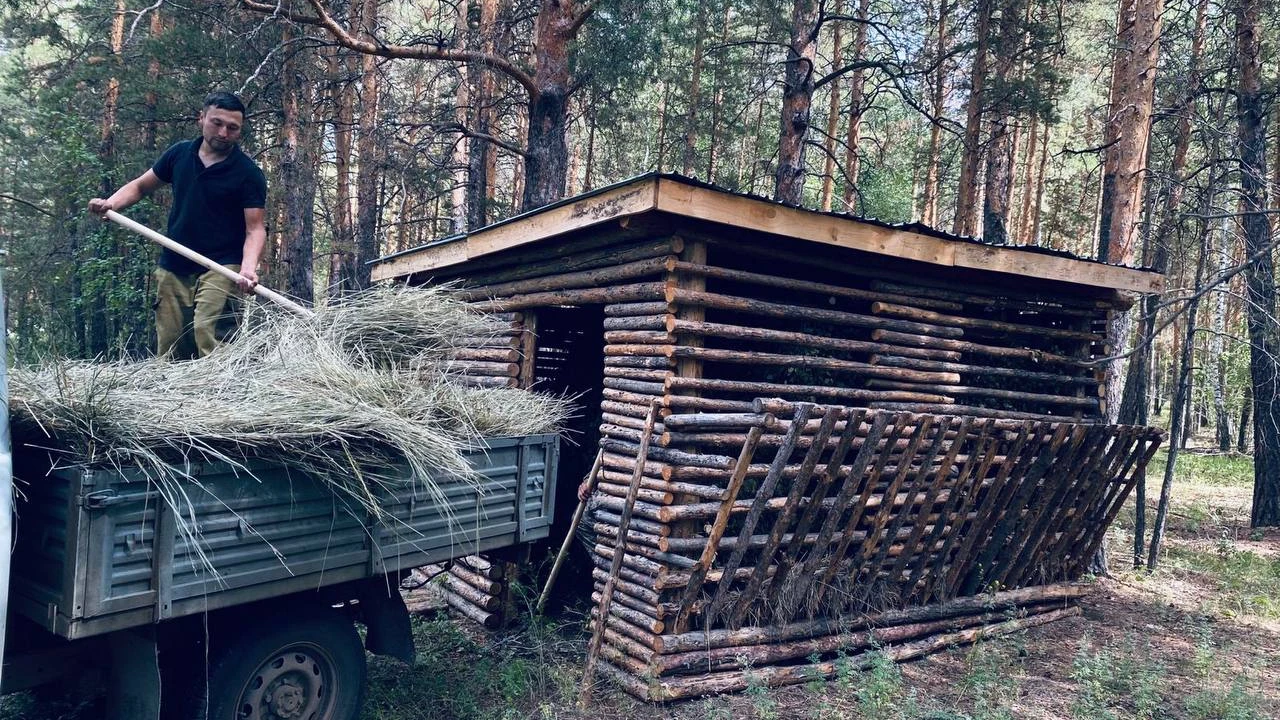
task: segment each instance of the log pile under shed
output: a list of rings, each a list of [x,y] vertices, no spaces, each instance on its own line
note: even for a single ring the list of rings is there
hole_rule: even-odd
[[[1156,429],[1105,425],[1107,389],[1099,359],[1113,352],[1107,325],[1139,293],[1158,289],[1160,276],[1043,251],[982,245],[974,241],[795,209],[713,189],[681,178],[650,175],[460,238],[383,260],[374,275],[418,282],[459,282],[466,298],[488,311],[511,313],[517,385],[579,394],[591,404],[576,428],[583,456],[603,450],[592,523],[594,598],[609,589],[601,661],[629,692],[648,699],[671,699],[745,688],[748,683],[785,684],[833,674],[837,652],[853,659],[874,643],[903,658],[1062,617],[1082,591],[1076,582],[1162,437]],[[594,352],[595,373],[569,381],[538,374],[547,357],[578,357]],[[561,476],[560,486],[575,486],[579,477]]]

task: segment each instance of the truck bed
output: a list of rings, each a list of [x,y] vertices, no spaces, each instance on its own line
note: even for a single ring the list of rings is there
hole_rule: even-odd
[[[59,636],[74,639],[396,571],[546,537],[552,519],[558,443],[554,435],[491,439],[466,454],[483,479],[478,486],[456,477],[435,477],[443,502],[405,475],[403,485],[380,500],[387,515],[377,520],[304,473],[261,461],[243,469],[212,463],[191,469],[197,481],[186,484],[184,522],[195,527],[200,553],[180,530],[174,510],[145,482],[108,469],[56,470],[43,477],[27,477],[17,508],[17,533],[11,584],[10,608]]]

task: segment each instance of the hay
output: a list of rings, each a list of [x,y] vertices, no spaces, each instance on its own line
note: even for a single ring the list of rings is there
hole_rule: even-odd
[[[462,452],[488,437],[555,432],[570,411],[568,400],[512,389],[478,389],[461,384],[447,360],[451,351],[507,327],[506,323],[479,313],[443,289],[378,289],[320,309],[308,320],[268,306],[255,306],[239,338],[202,359],[182,363],[158,360],[103,362],[61,361],[30,369],[15,368],[10,376],[12,422],[17,443],[55,448],[60,463],[135,471],[157,488],[170,506],[185,515],[187,484],[200,482],[185,469],[193,462],[216,461],[242,468],[259,457],[306,471],[328,483],[338,496],[362,510],[379,514],[380,485],[402,483],[404,465],[429,494],[443,500],[432,478],[444,475],[476,480]]]

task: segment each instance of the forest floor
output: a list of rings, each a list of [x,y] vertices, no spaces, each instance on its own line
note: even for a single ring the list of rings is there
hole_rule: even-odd
[[[1108,539],[1112,578],[1102,579],[1082,603],[1082,615],[974,646],[957,648],[903,666],[883,661],[866,671],[849,671],[830,681],[779,689],[753,687],[738,695],[656,705],[635,701],[608,682],[601,682],[587,711],[575,708],[586,642],[580,617],[533,621],[517,632],[490,635],[431,611],[415,618],[419,662],[412,668],[371,655],[369,691],[362,720],[503,720],[521,718],[584,720],[602,717],[651,720],[858,718],[881,720],[1108,719],[1245,720],[1280,717],[1280,531],[1255,532],[1247,527],[1253,474],[1248,458],[1191,453],[1181,456],[1171,509],[1165,553],[1155,574],[1131,570],[1133,507],[1122,514]],[[89,707],[36,702],[23,695],[0,701],[0,719],[85,720],[95,716]],[[1148,485],[1157,493],[1160,477],[1152,473]],[[1150,466],[1163,468],[1163,452]]]

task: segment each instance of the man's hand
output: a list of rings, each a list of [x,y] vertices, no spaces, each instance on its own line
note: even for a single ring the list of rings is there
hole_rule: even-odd
[[[240,271],[241,278],[237,280],[237,284],[241,291],[247,294],[252,294],[254,289],[258,285],[259,277],[255,270],[251,268],[242,268]]]
[[[590,493],[591,486],[590,479],[586,479],[581,482],[577,489],[577,498],[581,501],[586,501]]]
[[[88,207],[89,211],[98,216],[104,219],[106,211],[115,209],[109,199],[96,198],[89,200]]]

